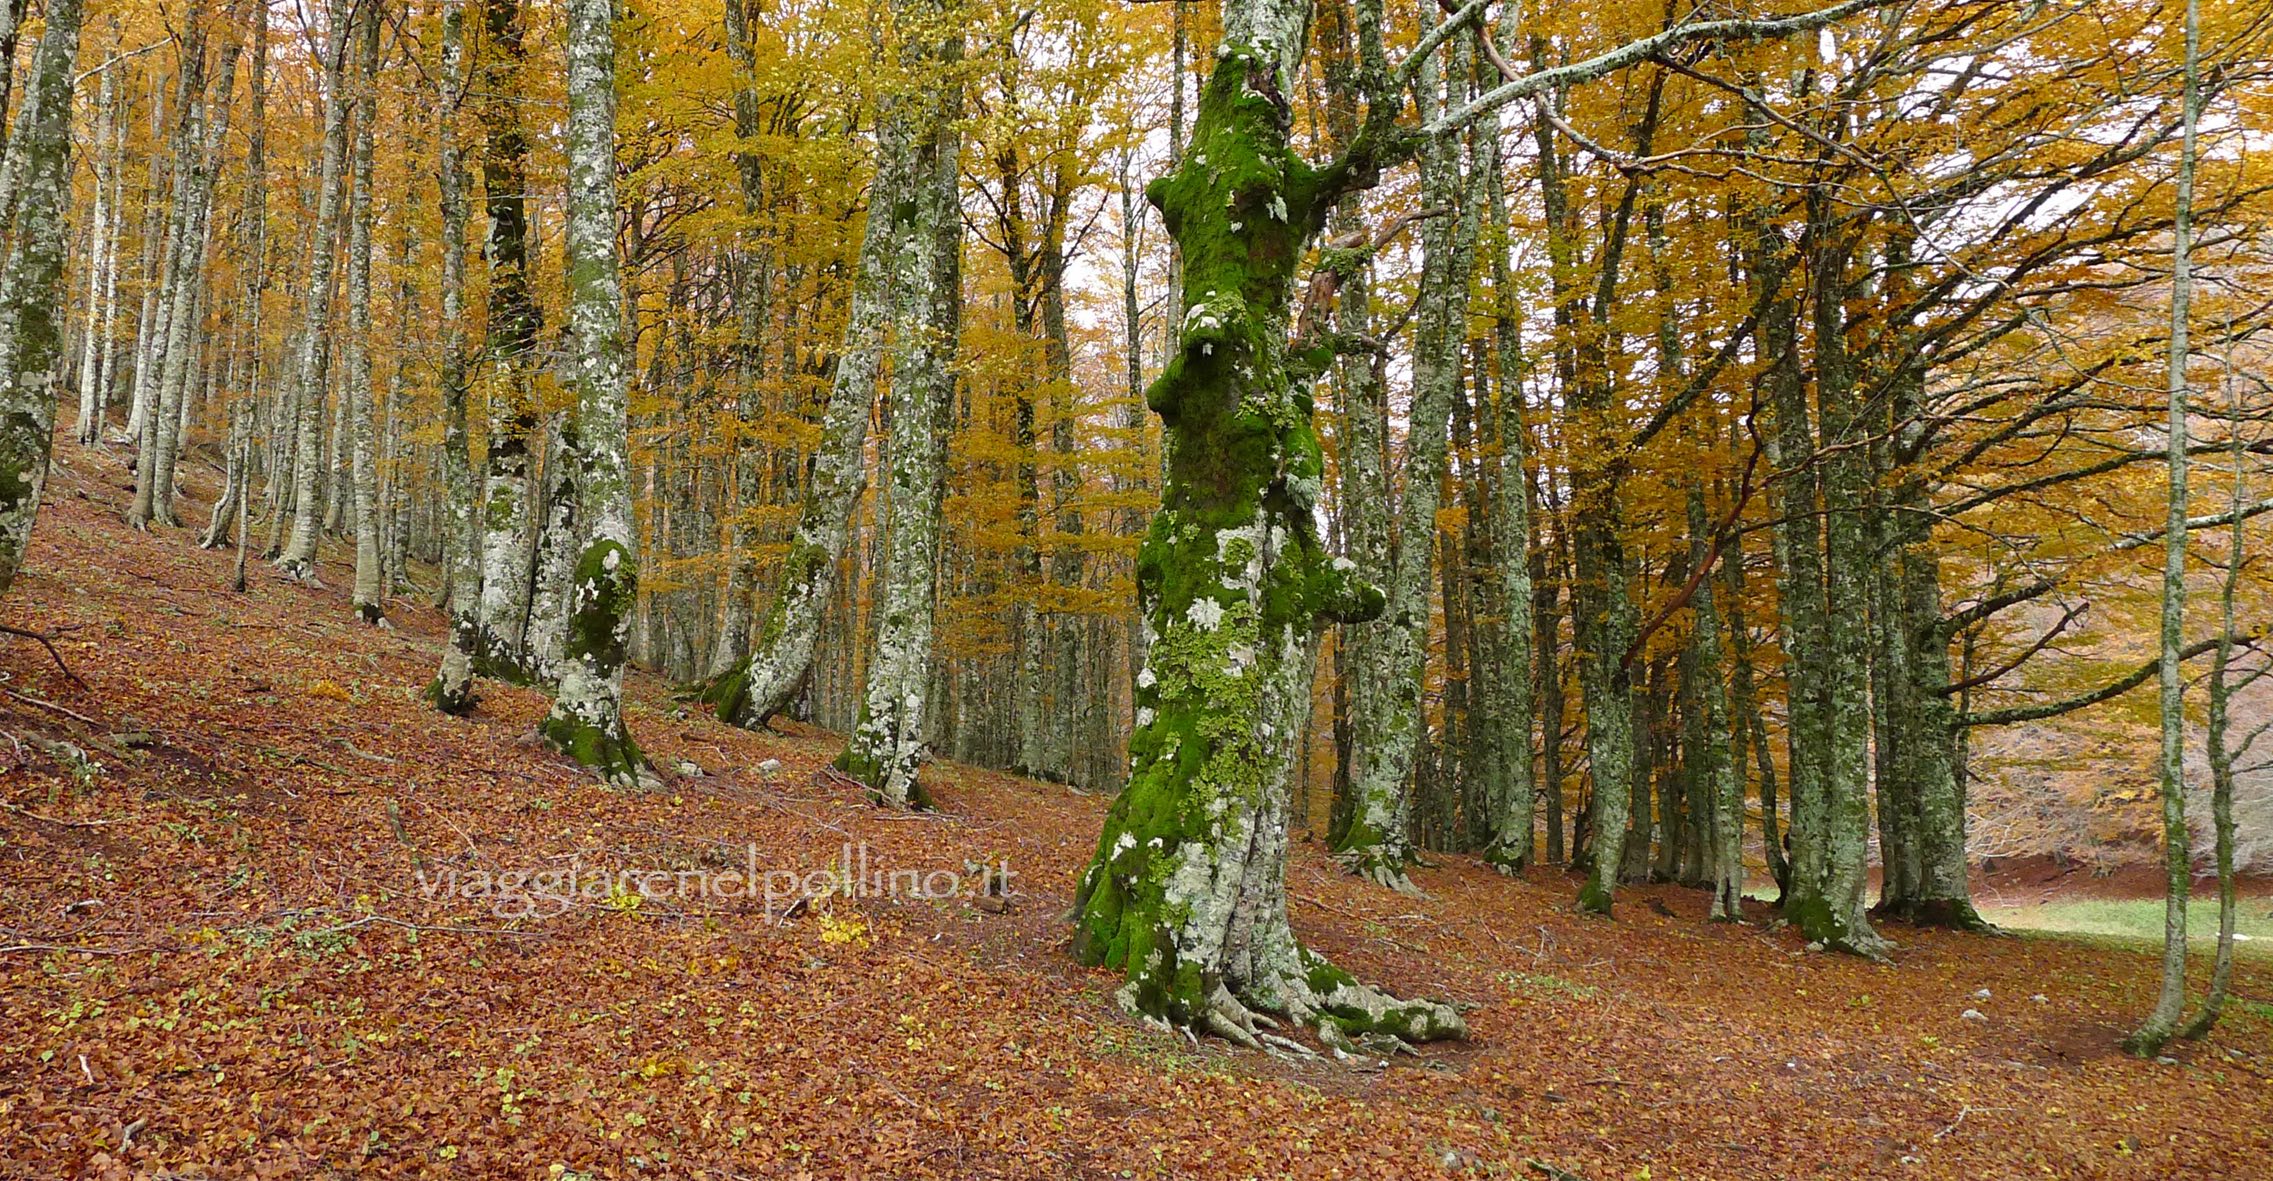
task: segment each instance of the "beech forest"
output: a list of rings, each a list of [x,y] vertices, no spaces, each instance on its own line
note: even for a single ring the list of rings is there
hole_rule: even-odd
[[[0,1178],[438,1177],[517,1178],[2273,1178],[2273,75],[2273,1],[2224,0],[0,0]]]

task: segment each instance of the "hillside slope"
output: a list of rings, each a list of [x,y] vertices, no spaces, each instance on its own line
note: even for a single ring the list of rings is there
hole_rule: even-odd
[[[1105,802],[1064,788],[948,764],[927,771],[939,814],[884,815],[821,769],[836,749],[828,734],[745,734],[679,708],[664,685],[635,677],[628,722],[659,762],[700,768],[643,797],[608,792],[525,739],[545,706],[539,693],[489,685],[474,717],[439,717],[417,700],[442,643],[435,611],[397,602],[389,631],[354,624],[342,590],[294,586],[256,564],[248,594],[226,591],[231,553],[201,553],[183,530],[142,536],[120,526],[124,465],[64,442],[32,557],[0,623],[55,631],[78,686],[33,642],[7,639],[0,658],[0,1176],[647,1176],[702,1177],[1532,1176],[1531,1159],[1594,1181],[1640,1177],[2266,1177],[2273,1161],[2273,963],[2244,961],[2236,1009],[2207,1045],[2182,1045],[2176,1065],[2129,1061],[2112,1046],[2151,994],[2150,957],[2086,944],[1904,932],[1892,966],[1808,953],[1786,931],[1705,925],[1699,894],[1635,889],[1612,924],[1571,912],[1572,881],[1545,869],[1513,882],[1457,857],[1415,875],[1427,898],[1398,897],[1337,875],[1314,846],[1295,850],[1290,887],[1298,929],[1342,963],[1392,988],[1469,1002],[1474,1040],[1370,1069],[1281,1061],[1141,1029],[1110,1004],[1114,980],[1073,965],[1062,920]],[[679,897],[676,883],[706,873],[824,869],[851,844],[872,871],[955,875],[959,898],[851,897],[799,885],[768,898]],[[640,898],[619,879],[527,916],[494,874],[667,874],[660,896]],[[972,889],[975,864],[1010,866],[1009,901]]]

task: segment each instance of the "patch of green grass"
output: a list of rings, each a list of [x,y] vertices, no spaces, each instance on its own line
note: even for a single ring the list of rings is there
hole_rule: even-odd
[[[2011,930],[2089,936],[2148,946],[2159,945],[2163,937],[2164,903],[2159,899],[2118,900],[2080,899],[2009,907],[1981,906],[1983,918]],[[2241,898],[2237,905],[2237,935],[2236,956],[2273,959],[2273,898]],[[2190,946],[2205,948],[2214,945],[2218,929],[2218,906],[2215,898],[2196,897],[2189,901],[2188,930]]]

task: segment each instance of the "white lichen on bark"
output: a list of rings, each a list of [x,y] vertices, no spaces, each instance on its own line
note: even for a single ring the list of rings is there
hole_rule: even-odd
[[[82,0],[49,0],[45,29],[32,58],[24,97],[8,152],[19,161],[10,198],[16,208],[16,224],[4,267],[0,269],[0,592],[5,592],[19,571],[35,520],[52,442],[56,379],[62,360],[59,305],[65,240],[64,209],[69,163],[73,73],[78,47]]]
[[[632,526],[622,282],[616,242],[618,207],[615,176],[614,6],[612,0],[568,0],[567,57],[569,193],[565,251],[569,283],[568,326],[573,348],[571,380],[578,398],[563,460],[577,464],[580,518],[587,539],[570,582],[566,636],[561,648],[558,691],[540,731],[554,746],[618,786],[637,787],[653,782],[645,761],[624,726],[621,701],[624,652],[636,590],[637,543]]]
[[[925,750],[924,720],[929,694],[944,463],[960,321],[959,82],[950,75],[962,43],[945,10],[932,0],[896,0],[893,7],[901,68],[911,89],[888,98],[891,150],[904,152],[908,187],[889,209],[872,208],[870,216],[890,219],[890,235],[908,245],[891,260],[893,339],[883,566],[877,577],[875,635],[860,716],[839,766],[867,786],[874,800],[893,807],[923,806],[929,801],[917,778]]]

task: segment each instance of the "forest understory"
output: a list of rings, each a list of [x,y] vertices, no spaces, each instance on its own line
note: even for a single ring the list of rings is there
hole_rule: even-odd
[[[119,452],[82,448],[64,436],[26,569],[0,623],[50,634],[69,675],[32,639],[7,638],[0,662],[0,1176],[1287,1177],[1672,1177],[2261,1178],[2273,1153],[2273,958],[2244,948],[2227,1021],[2155,1062],[2124,1057],[2116,1045],[2157,980],[2151,947],[1888,928],[1890,963],[1813,952],[1751,901],[1743,925],[1704,924],[1704,891],[1639,885],[1613,922],[1573,909],[1574,880],[1547,866],[1506,878],[1475,858],[1449,855],[1411,873],[1421,897],[1400,896],[1339,872],[1316,841],[1295,838],[1287,888],[1299,936],[1358,975],[1465,1006],[1470,1039],[1379,1062],[1287,1059],[1145,1029],[1111,1002],[1120,974],[1077,967],[1065,917],[1104,816],[1103,796],[939,761],[922,772],[935,813],[881,811],[826,765],[842,741],[813,730],[755,733],[724,725],[643,673],[627,680],[625,715],[667,782],[647,794],[611,790],[530,738],[548,703],[541,691],[487,684],[469,717],[439,715],[418,697],[446,643],[446,619],[422,601],[397,600],[384,630],[356,623],[342,587],[303,586],[256,562],[247,592],[229,594],[234,552],[198,550],[189,531],[140,534],[120,523],[132,476]],[[502,918],[493,904],[420,884],[543,867],[821,869],[859,845],[875,867],[956,871],[1008,864],[1009,891],[944,900],[802,896],[768,922],[764,903],[603,896],[548,917]],[[220,480],[203,461],[184,471],[198,520]]]

